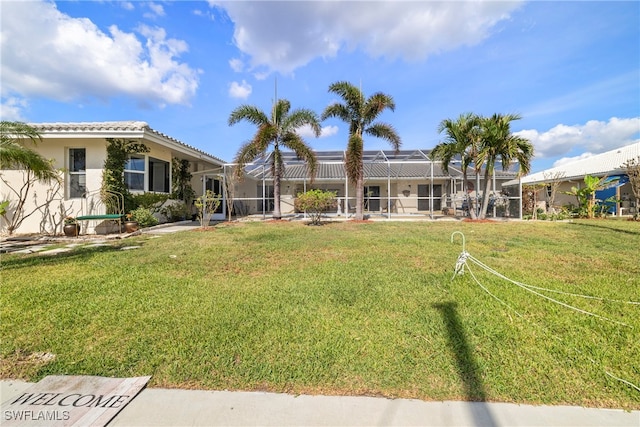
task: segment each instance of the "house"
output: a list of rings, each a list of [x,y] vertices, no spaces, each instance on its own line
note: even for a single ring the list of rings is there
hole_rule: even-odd
[[[389,150],[365,150],[363,154],[364,172],[364,210],[367,215],[388,218],[407,216],[432,218],[436,215],[464,215],[466,199],[463,189],[463,179],[459,161],[452,161],[446,173],[443,169],[441,162],[429,159],[430,150],[401,150],[397,152]],[[344,169],[345,151],[316,151],[318,162],[316,177],[311,180],[305,163],[290,152],[281,153],[285,167],[281,183],[281,210],[283,215],[295,213],[294,200],[298,194],[310,189],[320,189],[336,192],[339,205],[333,214],[347,216],[355,211],[356,189],[348,180]],[[245,166],[244,180],[237,185],[234,197],[234,209],[236,213],[266,215],[273,211],[273,178],[269,156]],[[507,194],[501,183],[513,180],[517,175],[517,165],[513,165],[506,172],[497,167],[492,177],[492,196],[498,201],[490,207],[489,216],[520,218],[520,193]],[[470,173],[467,184],[468,193],[474,201],[479,194],[474,188],[483,188],[482,178],[476,183],[474,174]],[[228,169],[234,165],[225,165]]]
[[[33,148],[45,157],[53,160],[56,168],[60,170],[61,185],[34,183],[24,209],[29,215],[15,232],[55,234],[61,231],[63,217],[86,215],[87,192],[97,192],[101,188],[108,138],[124,139],[144,143],[149,152],[129,155],[125,167],[125,179],[132,193],[171,193],[172,159],[188,160],[193,178],[191,184],[198,196],[210,190],[224,198],[212,219],[224,219],[227,215],[227,200],[233,201],[233,212],[236,216],[257,215],[265,217],[273,210],[273,180],[269,157],[258,159],[245,167],[243,180],[232,180],[235,166],[151,128],[147,123],[136,121],[116,122],[76,123],[31,123],[41,136],[43,141]],[[437,215],[464,215],[468,210],[460,164],[454,160],[445,173],[440,162],[431,160],[428,150],[402,150],[398,152],[382,150],[371,150],[363,152],[365,183],[365,214],[389,218],[406,215],[431,218]],[[318,172],[311,181],[305,163],[289,152],[282,153],[285,167],[281,185],[281,210],[283,214],[295,214],[294,200],[300,192],[318,188],[335,192],[339,202],[336,211],[329,213],[345,217],[355,212],[356,190],[347,178],[344,168],[345,155],[343,151],[317,151]],[[497,168],[491,179],[491,198],[489,216],[521,218],[520,192],[509,194],[503,184],[517,177],[517,164],[505,171]],[[23,186],[25,173],[18,170],[2,170],[2,179],[15,189]],[[474,190],[483,187],[482,180],[470,173],[466,187],[473,204],[479,205],[480,193]],[[0,200],[15,200],[16,195],[4,184],[0,190]],[[93,223],[85,232],[97,232]],[[3,230],[7,227],[0,223]]]
[[[189,160],[193,175],[192,186],[198,195],[208,188],[220,187],[220,182],[213,176],[223,169],[224,161],[151,128],[147,123],[139,121],[120,121],[116,122],[78,123],[30,123],[40,134],[43,140],[33,148],[46,158],[53,160],[55,169],[60,169],[61,185],[47,185],[35,182],[32,186],[24,208],[25,214],[30,214],[16,231],[20,233],[42,233],[53,234],[60,231],[62,220],[65,216],[78,216],[83,214],[83,195],[87,192],[98,191],[101,187],[108,138],[134,140],[147,146],[148,152],[129,156],[125,169],[125,178],[132,193],[146,192],[171,193],[171,171],[173,158]],[[25,173],[18,170],[1,170],[3,181],[0,191],[0,200],[16,200],[16,195],[12,189],[18,190],[24,186]],[[3,231],[6,225],[0,222]]]
[[[522,177],[519,183],[523,186],[539,186],[537,208],[545,209],[551,205],[555,208],[568,205],[577,205],[577,200],[575,196],[565,194],[573,188],[584,188],[584,179],[586,175],[611,178],[611,185],[600,191],[596,192],[596,199],[604,201],[610,198],[614,199],[618,202],[610,202],[610,213],[618,215],[632,215],[636,213],[638,208],[626,173],[623,164],[632,159],[640,159],[640,141],[629,145],[555,167]],[[516,186],[518,182],[514,181],[504,184],[508,186]],[[552,201],[552,188],[554,184],[557,188]]]

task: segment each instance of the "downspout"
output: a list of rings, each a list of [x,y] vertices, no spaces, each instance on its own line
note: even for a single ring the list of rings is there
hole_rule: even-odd
[[[390,200],[391,195],[391,191],[390,184],[391,184],[390,177],[391,168],[390,167],[390,163],[388,159],[387,162],[387,169],[388,173],[387,188],[387,218],[391,220],[391,198]]]
[[[522,184],[521,177],[518,178],[519,184],[519,196],[518,194],[519,200],[519,218],[521,221],[523,217],[522,212],[523,214],[522,195]]]
[[[265,173],[265,167],[266,166],[262,165],[262,177],[263,175],[262,182],[262,194],[263,192],[262,199],[262,206],[263,220],[266,219],[266,194]]]
[[[495,199],[496,189],[496,182],[495,169],[494,167],[493,173],[492,188],[493,186],[494,201],[492,211],[493,218],[497,217],[496,216],[496,207],[495,203],[496,197]]]
[[[223,210],[222,215],[223,213],[223,218],[226,219],[227,217],[226,212],[227,214],[227,201],[228,193],[227,186],[226,171],[224,167],[223,170],[223,177],[222,175],[223,181],[223,192],[222,190],[223,195],[222,206]]]
[[[349,192],[348,188],[349,184],[348,176],[345,169],[345,208],[344,206],[345,218],[348,219],[349,217],[349,205],[348,200],[349,196]],[[343,161],[347,162],[346,161],[346,155],[347,154],[343,153]]]
[[[430,214],[430,218],[433,219],[433,196],[434,198],[433,189],[433,180],[434,176],[433,175],[433,161],[430,161],[430,190],[429,194]]]
[[[306,175],[303,180],[303,191],[305,194],[307,190],[306,187]],[[307,219],[307,214],[306,209],[303,213],[303,218]]]

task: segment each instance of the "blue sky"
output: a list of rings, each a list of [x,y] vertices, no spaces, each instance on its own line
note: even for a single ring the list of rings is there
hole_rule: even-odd
[[[640,140],[640,2],[588,1],[482,2],[378,1],[330,2],[106,1],[0,1],[1,30],[1,119],[44,122],[142,120],[157,130],[230,162],[242,142],[250,139],[256,129],[248,124],[226,125],[231,110],[242,104],[256,105],[268,113],[274,98],[277,79],[277,97],[289,99],[293,108],[310,108],[319,113],[336,98],[326,90],[331,83],[342,79],[361,86],[366,95],[381,91],[394,97],[396,109],[379,117],[396,128],[406,149],[430,149],[442,139],[436,130],[440,121],[470,111],[478,114],[519,113],[524,118],[512,124],[513,131],[532,140],[536,151],[532,172],[578,157],[595,154]],[[323,121],[323,137],[305,139],[316,150],[345,149],[348,127],[335,119]],[[367,149],[388,148],[385,141],[365,138]]]

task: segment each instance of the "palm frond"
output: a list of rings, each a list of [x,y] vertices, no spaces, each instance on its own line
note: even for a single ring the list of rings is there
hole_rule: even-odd
[[[320,120],[325,120],[329,118],[337,118],[347,123],[351,122],[351,114],[349,108],[345,104],[337,103],[333,103],[325,108],[321,116]]]
[[[283,136],[282,145],[294,152],[298,158],[304,160],[307,165],[310,177],[312,181],[315,179],[317,168],[317,158],[312,148],[306,144],[304,140],[299,135],[294,132],[289,132]]]
[[[9,169],[13,168],[30,170],[38,180],[48,183],[61,179],[58,172],[54,169],[53,161],[47,159],[40,154],[24,145],[25,142],[29,141],[35,144],[41,141],[42,139],[37,130],[33,127],[27,124],[20,122],[0,121],[0,168],[5,169]]]
[[[274,106],[272,113],[271,122],[275,124],[276,123],[280,123],[289,115],[290,105],[289,101],[285,99],[279,99]]]
[[[401,144],[401,140],[397,132],[393,126],[389,124],[385,123],[378,122],[365,129],[365,133],[369,135],[383,139],[389,142],[395,151],[399,151]]]
[[[234,125],[243,120],[258,126],[265,124],[270,122],[270,121],[266,114],[255,106],[247,105],[242,105],[233,110],[229,117],[228,122],[229,126]]]
[[[321,133],[320,123],[317,115],[314,111],[307,109],[295,109],[290,115],[286,116],[285,121],[281,123],[282,131],[285,132],[292,131],[306,125],[310,126],[316,137],[319,137]]]
[[[37,130],[34,127],[22,122],[8,121],[0,121],[0,139],[2,142],[7,141],[13,141],[24,142],[25,140],[29,140],[35,144],[43,140]]]
[[[389,109],[392,111],[395,111],[395,103],[392,97],[383,93],[379,92],[370,96],[367,100],[364,106],[363,119],[366,123],[370,123],[374,121],[384,110]]]

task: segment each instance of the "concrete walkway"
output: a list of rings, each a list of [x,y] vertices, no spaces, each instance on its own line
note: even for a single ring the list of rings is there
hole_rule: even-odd
[[[313,396],[257,392],[208,391],[146,388],[112,420],[109,426],[309,426],[500,426],[607,426],[640,427],[640,411],[626,411],[614,409],[600,409],[565,406],[538,406],[503,403],[468,402],[428,402],[416,400],[367,397]],[[5,380],[0,382],[2,402],[19,394],[32,384],[26,382]]]

